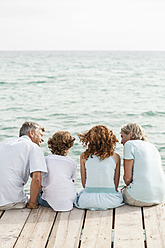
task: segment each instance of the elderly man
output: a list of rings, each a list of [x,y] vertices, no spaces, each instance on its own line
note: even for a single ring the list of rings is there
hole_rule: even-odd
[[[25,122],[20,129],[19,138],[9,138],[4,141],[0,146],[0,210],[4,210],[16,208],[23,208],[27,205],[28,208],[37,208],[37,198],[40,191],[41,185],[41,173],[47,173],[47,169],[43,153],[39,145],[43,142],[43,136],[44,128],[38,124],[33,122]],[[29,178],[29,174],[32,178],[30,189],[30,199],[28,205],[27,202],[28,199],[24,190],[24,186],[27,182]]]

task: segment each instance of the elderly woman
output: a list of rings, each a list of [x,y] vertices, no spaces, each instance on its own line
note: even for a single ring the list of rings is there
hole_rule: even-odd
[[[127,186],[123,191],[123,197],[125,202],[130,205],[139,206],[151,206],[157,204],[159,204],[165,200],[165,178],[163,170],[161,163],[161,159],[160,155],[158,151],[154,145],[146,141],[146,137],[143,130],[141,126],[135,123],[131,123],[121,128],[121,142],[124,146],[124,156],[123,154],[124,162],[124,181]]]

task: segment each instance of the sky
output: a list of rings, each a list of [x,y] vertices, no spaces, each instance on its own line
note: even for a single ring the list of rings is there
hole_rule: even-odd
[[[161,50],[165,50],[165,0],[0,0],[0,50]]]

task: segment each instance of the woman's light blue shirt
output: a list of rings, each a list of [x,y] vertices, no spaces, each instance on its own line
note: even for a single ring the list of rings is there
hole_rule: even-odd
[[[124,204],[121,192],[116,191],[115,187],[114,180],[116,165],[115,161],[113,157],[113,156],[103,159],[105,160],[101,160],[99,159],[101,158],[94,155],[93,156],[88,158],[85,163],[86,173],[87,179],[86,177],[86,182],[85,189],[82,190],[79,194],[77,198],[76,205],[78,208],[96,210],[105,210],[111,208],[115,208],[120,206]]]
[[[107,158],[103,160],[100,160],[97,156],[93,155],[93,158],[89,157],[86,162],[85,165],[87,175],[86,182],[86,187],[100,187],[107,188],[105,187],[114,188],[115,190],[114,177],[116,166],[116,164],[114,159],[113,156]]]
[[[132,159],[134,160],[133,169],[133,180],[127,188],[127,190],[131,197],[137,200],[142,201],[148,203],[156,203],[158,204],[165,200],[165,176],[162,167],[160,154],[154,145],[148,142],[139,140],[130,140],[125,143],[124,148],[124,159],[130,160]]]

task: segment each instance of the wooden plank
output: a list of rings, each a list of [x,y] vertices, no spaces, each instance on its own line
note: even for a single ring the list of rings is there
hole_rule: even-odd
[[[123,206],[115,209],[115,219],[114,238],[114,248],[139,248],[144,247],[143,227],[142,223],[142,219],[141,208],[132,206],[125,205]]]
[[[144,219],[146,234],[146,238],[147,248],[161,248],[165,247],[165,203],[163,204],[151,207],[145,207],[143,208],[144,214]]]
[[[39,208],[37,209],[33,209],[30,214],[25,226],[16,244],[15,248],[26,248],[24,247],[32,248],[37,247],[41,248],[45,247],[51,228],[56,214],[57,213],[50,208],[39,206]]]
[[[31,210],[29,209],[15,209],[11,210],[7,210],[3,215],[0,220],[0,247],[9,248],[13,247],[13,246],[15,243],[28,217]]]
[[[88,210],[87,212],[82,238],[81,244],[81,248],[108,248],[106,247],[110,248],[111,247],[112,237],[112,222],[113,210],[99,211],[92,211]]]
[[[0,218],[2,216],[3,212],[4,211],[0,211]]]
[[[81,233],[84,215],[85,212],[86,211],[75,208],[71,211],[65,212],[58,212],[58,213],[55,224],[50,236],[47,248],[54,248],[52,247],[59,248],[77,248],[78,246]]]

